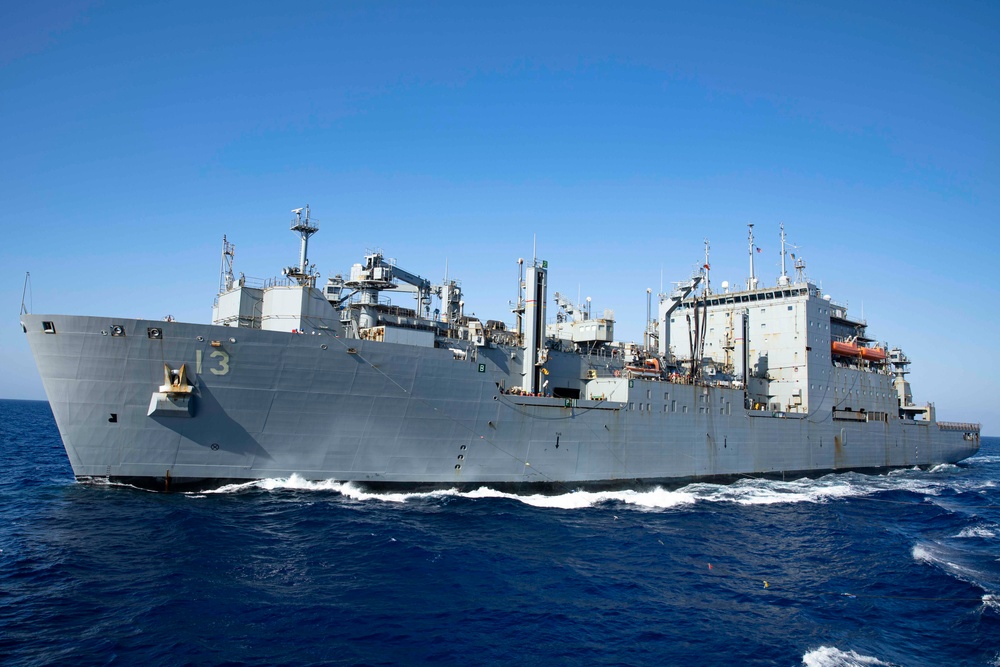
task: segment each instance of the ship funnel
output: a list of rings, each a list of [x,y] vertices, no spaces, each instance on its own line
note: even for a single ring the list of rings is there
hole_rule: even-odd
[[[542,371],[540,367],[544,362],[540,354],[540,348],[544,344],[545,328],[545,310],[547,295],[547,262],[535,259],[528,267],[525,276],[526,298],[524,304],[524,352],[522,369],[524,390],[530,393],[537,393],[540,389],[539,377]]]

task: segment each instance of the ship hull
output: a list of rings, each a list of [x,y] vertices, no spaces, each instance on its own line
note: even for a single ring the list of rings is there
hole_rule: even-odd
[[[979,434],[935,423],[895,419],[875,422],[834,420],[830,414],[786,415],[745,410],[742,391],[633,378],[619,401],[516,396],[500,390],[520,383],[517,348],[483,347],[458,356],[449,349],[196,324],[75,316],[25,315],[22,321],[75,476],[80,479],[111,479],[158,489],[205,488],[231,482],[297,475],[305,479],[348,481],[376,488],[472,488],[482,486],[513,490],[560,491],[578,488],[613,488],[754,476],[802,476],[830,471],[873,470],[958,462],[979,450]],[[174,369],[185,367],[192,398],[154,396],[164,383],[164,366]],[[563,365],[577,363],[581,379],[589,362],[563,359]]]

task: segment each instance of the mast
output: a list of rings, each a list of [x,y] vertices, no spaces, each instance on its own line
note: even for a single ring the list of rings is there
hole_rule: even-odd
[[[753,231],[754,223],[748,223],[749,235],[750,275],[747,285],[747,290],[756,290],[758,282],[755,275],[754,262],[754,240]]]
[[[222,261],[220,272],[220,278],[219,295],[227,292],[232,288],[234,280],[233,267],[235,252],[235,245],[227,241],[227,237],[225,234],[223,238]]]
[[[781,254],[781,275],[779,279],[779,285],[784,286],[790,282],[786,271],[786,237],[783,222],[780,226]]]
[[[703,293],[705,295],[711,295],[710,282],[710,263],[709,259],[710,249],[710,244],[708,238],[704,239],[705,253],[705,259],[703,267],[705,272],[705,283]],[[662,292],[662,285],[661,290]]]
[[[524,258],[519,258],[517,262],[518,267],[517,290],[517,298],[512,312],[516,315],[516,332],[519,343],[523,335],[523,319],[525,311],[525,307],[523,293],[525,287],[524,274]]]
[[[310,218],[309,204],[302,208],[293,209],[291,212],[297,216],[292,222],[290,229],[299,233],[301,240],[299,270],[299,274],[304,277],[307,273],[308,264],[307,251],[309,238],[318,231],[318,223],[314,223]],[[305,218],[303,219],[302,215],[303,209],[305,212]]]
[[[648,356],[650,352],[651,324],[651,288],[647,288],[646,320],[644,332],[644,353]]]
[[[25,280],[24,285],[22,292],[21,309],[19,315],[24,314],[28,314],[29,312],[28,308],[25,307],[25,294],[28,293],[28,289],[30,282],[30,272],[26,272]]]

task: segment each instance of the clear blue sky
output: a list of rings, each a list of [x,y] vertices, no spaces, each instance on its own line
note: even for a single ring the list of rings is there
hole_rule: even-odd
[[[237,245],[236,268],[249,276],[270,277],[297,260],[297,240],[287,228],[289,209],[309,203],[322,225],[309,254],[324,274],[346,271],[368,248],[379,247],[405,267],[437,281],[446,269],[463,282],[468,308],[483,317],[508,319],[518,256],[530,256],[533,235],[551,268],[551,289],[592,297],[596,309],[614,308],[620,337],[641,338],[646,288],[686,278],[701,259],[705,237],[712,243],[713,282],[746,280],[745,223],[756,223],[761,273],[770,282],[778,274],[778,224],[783,221],[814,281],[868,320],[874,337],[902,347],[914,361],[912,380],[917,402],[935,401],[941,419],[983,421],[985,432],[1000,435],[997,260],[1000,168],[1000,4],[993,2],[839,2],[573,3],[88,2],[6,3],[0,11],[0,295],[10,314],[0,332],[1,397],[43,398],[43,391],[16,318],[25,270],[31,272],[33,312],[209,319],[224,232]]]

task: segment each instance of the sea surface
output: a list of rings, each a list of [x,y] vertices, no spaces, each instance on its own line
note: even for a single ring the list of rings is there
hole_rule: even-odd
[[[0,400],[0,664],[5,665],[625,665],[1000,665],[1000,438],[984,438],[981,452],[966,463],[872,475],[848,473],[787,482],[746,479],[731,485],[693,484],[678,490],[517,497],[492,491],[370,495],[338,483],[272,479],[201,494],[162,494],[120,486],[75,483],[47,402]]]

